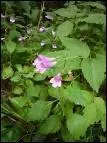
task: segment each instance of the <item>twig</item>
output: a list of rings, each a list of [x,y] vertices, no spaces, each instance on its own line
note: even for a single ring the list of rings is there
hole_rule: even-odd
[[[37,28],[38,30],[39,28],[42,17],[42,15],[44,8],[44,0],[43,3],[41,1],[41,8],[40,15]]]
[[[35,134],[34,135],[36,134],[34,133],[29,133],[24,135],[15,142],[17,142],[21,141],[24,137],[31,135]]]

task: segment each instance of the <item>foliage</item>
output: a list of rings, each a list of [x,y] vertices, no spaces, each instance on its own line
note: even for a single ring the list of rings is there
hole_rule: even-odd
[[[2,14],[5,16],[1,18],[1,35],[5,38],[1,43],[2,69],[2,77],[3,89],[7,91],[7,95],[2,96],[2,141],[6,142],[23,141],[31,142],[35,140],[35,136],[40,136],[40,140],[44,141],[44,136],[48,138],[49,135],[54,135],[62,141],[91,141],[89,140],[96,141],[97,137],[99,141],[105,140],[104,134],[106,130],[106,111],[105,102],[103,98],[103,93],[100,92],[101,87],[105,79],[106,66],[105,43],[105,21],[106,17],[105,12],[105,6],[97,2],[75,2],[73,1],[65,3],[65,7],[57,9],[48,9],[48,13],[45,2],[41,2],[41,9],[37,2],[23,1],[24,2],[19,1],[15,2],[2,1]],[[56,58],[57,64],[42,74],[38,73],[32,64],[39,54],[52,58]],[[59,73],[61,73],[62,79],[62,86],[56,88],[52,87],[49,80]],[[101,132],[96,135],[96,139],[91,137],[95,134],[88,133],[90,129],[95,129],[97,124]],[[45,27],[44,31],[40,33],[40,27]],[[12,22],[11,21],[12,16],[16,20]],[[42,47],[41,42],[45,43]],[[47,14],[49,18],[45,18]],[[56,48],[52,47],[56,44]]]

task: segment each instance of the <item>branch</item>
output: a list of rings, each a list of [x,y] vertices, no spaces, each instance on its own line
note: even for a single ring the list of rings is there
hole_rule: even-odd
[[[43,3],[41,1],[41,8],[40,15],[37,28],[38,30],[42,19],[42,15],[44,8],[44,0]]]

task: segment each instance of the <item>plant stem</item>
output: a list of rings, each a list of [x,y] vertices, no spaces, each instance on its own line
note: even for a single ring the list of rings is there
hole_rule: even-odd
[[[42,15],[44,8],[44,0],[43,3],[41,1],[41,8],[40,15],[37,28],[38,30],[42,19]]]

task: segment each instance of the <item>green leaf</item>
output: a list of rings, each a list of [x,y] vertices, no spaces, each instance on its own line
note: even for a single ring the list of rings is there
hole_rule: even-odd
[[[38,100],[37,102],[33,104],[32,108],[29,109],[28,116],[28,121],[35,121],[42,120],[46,119],[50,112],[51,106],[52,105],[51,102],[47,101]]]
[[[78,55],[77,53],[77,56],[72,54],[72,52],[65,50],[59,50],[61,51],[48,52],[50,53],[45,53],[46,56],[56,58],[57,64],[52,68],[46,71],[44,75],[48,75],[48,77],[53,76],[60,72],[60,73],[65,74],[72,70],[80,69],[81,67],[81,60]]]
[[[57,88],[49,87],[48,92],[49,96],[51,96],[55,98],[58,98],[59,100],[59,88]]]
[[[84,58],[87,58],[89,56],[90,52],[89,48],[87,44],[77,39],[64,37],[61,36],[60,39],[62,43],[65,47],[68,51],[69,49],[69,51],[72,57],[73,56],[80,56]]]
[[[97,116],[97,120],[99,120],[97,121],[102,120],[106,113],[106,108],[104,100],[100,97],[96,97],[94,101],[94,102],[96,106]]]
[[[7,128],[3,131],[2,132],[1,137],[1,141],[4,142],[16,142],[16,140],[18,140],[21,134],[19,133],[21,133],[20,128],[19,128],[16,126],[8,128]],[[8,126],[8,125],[7,124],[7,126]]]
[[[46,86],[41,86],[41,89],[39,99],[42,100],[46,100],[48,97],[48,87]]]
[[[56,115],[52,115],[45,121],[44,122],[40,127],[40,130],[39,130],[41,134],[46,134],[53,133],[57,132],[60,128],[61,126],[61,122],[58,116]]]
[[[20,87],[16,86],[13,90],[12,92],[15,94],[20,95],[22,92],[23,94],[23,89]]]
[[[69,86],[66,90],[65,88],[64,95],[65,93],[64,98],[69,100],[69,101],[73,102],[78,105],[86,106],[91,103],[93,102],[93,97],[90,92],[83,90],[78,89],[80,88],[74,87]]]
[[[97,115],[96,111],[96,107],[94,103],[89,104],[91,105],[87,105],[83,111],[85,119],[86,119],[89,125],[94,124],[96,121],[96,115]]]
[[[57,32],[57,35],[62,36],[68,36],[70,33],[71,35],[71,33],[73,29],[73,23],[72,23],[69,21],[65,21],[65,22],[58,26],[57,30],[56,34]],[[68,29],[68,27],[69,27],[69,28]]]
[[[7,41],[5,44],[7,51],[11,54],[15,51],[16,47],[16,43],[15,43],[11,41]]]
[[[36,81],[41,81],[45,79],[46,77],[46,75],[41,74],[37,73],[34,77],[33,79]]]
[[[17,73],[15,73],[13,77],[12,76],[10,80],[13,82],[17,82],[16,83],[21,81],[22,80],[20,75]]]
[[[22,72],[23,68],[22,70],[22,65],[20,64],[16,64],[15,66],[18,71],[18,72]]]
[[[23,77],[28,78],[33,78],[33,75],[36,73],[34,72],[30,72],[27,74],[23,74]]]
[[[19,32],[15,30],[11,30],[9,34],[9,38],[12,40],[13,40],[21,36],[20,32]]]
[[[30,1],[20,1],[20,5],[22,9],[25,9],[23,10],[27,13],[30,13],[31,6],[29,2]]]
[[[106,131],[106,114],[105,114],[102,119],[101,121],[101,125],[104,132]]]
[[[105,6],[104,5],[97,2],[91,2],[93,1],[89,2],[86,2],[79,4],[86,7],[87,6],[89,6],[97,8],[103,10],[105,10]]]
[[[71,6],[73,7],[66,8],[62,8],[55,11],[54,10],[55,14],[56,14],[63,17],[70,18],[74,18],[76,15],[78,11],[78,8],[75,6]]]
[[[12,77],[14,72],[13,70],[9,65],[8,67],[4,67],[3,70],[2,74],[2,78],[5,79]]]
[[[67,121],[66,124],[67,122],[67,127],[70,133],[73,137],[75,139],[79,139],[81,137],[85,136],[86,130],[87,132],[87,126],[88,128],[87,123],[86,119],[81,115],[77,114],[72,114],[71,117],[70,115],[68,119],[67,117]]]
[[[33,97],[38,97],[40,95],[41,87],[38,85],[33,86],[35,85],[29,85],[27,88],[27,96],[30,97],[35,96]]]
[[[104,66],[105,64],[103,60],[93,59],[84,59],[82,62],[82,71],[85,78],[93,89],[94,90],[97,92],[99,91],[100,86],[102,83],[104,79],[105,66]]]
[[[104,25],[106,22],[106,15],[104,14],[99,13],[95,13],[93,14],[89,14],[88,17],[78,20],[78,22],[81,22],[92,23]]]
[[[28,101],[28,98],[25,96],[19,96],[21,97],[16,97],[10,98],[11,103],[15,105],[16,106],[18,106],[22,108]]]
[[[37,9],[32,9],[31,12],[31,18],[32,22],[36,22],[37,20],[38,15],[39,13],[39,9],[35,8]]]
[[[75,141],[70,133],[66,127],[67,126],[62,125],[61,128],[61,134],[64,141],[65,142],[74,142]]]

